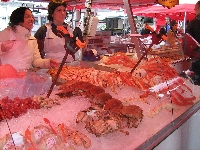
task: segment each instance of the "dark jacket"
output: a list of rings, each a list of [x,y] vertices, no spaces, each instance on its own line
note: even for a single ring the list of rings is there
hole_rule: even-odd
[[[44,58],[45,54],[44,49],[44,43],[46,35],[47,29],[48,28],[44,25],[40,27],[36,32],[34,36],[37,40],[38,46],[38,48],[40,52],[41,57]]]
[[[189,22],[189,23],[186,29],[186,33],[189,33],[199,44],[200,42],[200,15],[197,15],[195,19]]]

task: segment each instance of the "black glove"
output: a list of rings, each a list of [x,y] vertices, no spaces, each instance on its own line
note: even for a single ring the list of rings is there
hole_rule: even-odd
[[[77,39],[75,38],[78,37],[78,39],[82,42],[84,42],[82,32],[80,28],[79,27],[75,27],[74,31],[73,32],[73,38]]]

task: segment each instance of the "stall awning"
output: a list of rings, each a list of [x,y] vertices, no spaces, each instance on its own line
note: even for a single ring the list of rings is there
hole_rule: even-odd
[[[92,6],[94,6],[102,8],[102,7],[107,8],[107,7],[112,8],[119,7],[123,8],[124,4],[124,1],[122,0],[92,0]],[[132,6],[142,6],[158,4],[158,1],[160,0],[129,0],[129,2],[131,5]],[[86,0],[65,0],[68,4],[69,6],[76,7],[83,9],[85,8],[85,4]],[[31,0],[31,2],[48,2],[52,0],[50,0]],[[5,2],[13,2],[13,0],[2,0],[0,1]],[[26,0],[14,0],[15,1],[28,1]]]
[[[186,19],[189,20],[193,19],[195,17],[195,13],[194,10],[195,4],[179,4],[181,5],[176,5],[176,6],[170,9],[167,8],[160,5],[155,5],[143,7],[133,8],[132,11],[134,15],[144,16],[149,17],[156,17],[157,19],[164,20],[166,16],[168,16],[172,19],[177,20],[183,20],[186,13]]]

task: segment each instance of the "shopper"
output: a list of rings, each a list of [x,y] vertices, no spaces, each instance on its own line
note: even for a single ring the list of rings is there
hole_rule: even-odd
[[[200,1],[199,1],[195,4],[195,8],[194,8],[196,16],[195,19],[191,20],[187,26],[186,31],[186,33],[189,33],[199,44],[200,42]]]
[[[172,20],[170,23],[170,28],[167,33],[167,42],[171,48],[172,47],[175,46],[177,41],[178,41],[177,31],[178,29],[178,24],[176,20]]]
[[[65,43],[65,38],[62,38],[56,35],[57,34],[53,31],[55,28],[55,26],[65,26],[70,34],[73,34],[73,29],[63,21],[65,21],[67,15],[66,8],[67,5],[65,1],[51,1],[48,6],[48,15],[47,17],[49,21],[50,22],[40,27],[34,35],[37,40],[38,38],[38,44],[41,55],[44,58],[53,58],[61,62],[66,52],[66,51],[64,47]],[[70,62],[74,60],[75,59],[71,56],[73,55],[68,55],[66,61],[66,62]]]
[[[165,17],[165,23],[166,21],[165,28],[166,34],[170,29],[170,25],[171,19],[169,17]]]
[[[2,64],[10,64],[18,70],[23,70],[28,69],[33,67],[46,68],[56,67],[58,66],[58,62],[56,60],[52,59],[42,59],[39,52],[38,48],[37,41],[32,35],[31,37],[31,30],[33,27],[34,18],[30,9],[25,7],[19,7],[13,11],[10,17],[9,27],[0,32],[0,60]]]
[[[188,25],[186,29],[186,33],[189,33],[200,45],[200,1],[199,1],[195,4],[195,8],[194,8],[196,16],[195,19],[191,20]],[[195,53],[195,55],[193,55],[192,61],[191,71],[192,71],[196,74],[192,77],[194,84],[200,85],[200,56],[199,58],[200,52],[200,47],[198,46],[193,50]]]

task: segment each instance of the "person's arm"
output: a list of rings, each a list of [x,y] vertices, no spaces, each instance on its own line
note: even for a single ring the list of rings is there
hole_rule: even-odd
[[[46,69],[53,68],[51,67],[56,67],[60,64],[59,63],[57,60],[51,59],[42,59],[39,51],[37,41],[35,40],[29,40],[31,47],[32,52],[33,50],[33,57],[32,66],[35,67]],[[31,38],[35,39],[34,37]]]
[[[10,30],[12,29],[9,28],[8,28],[4,29],[4,30],[0,32],[0,54],[5,53],[3,52],[8,52],[13,46],[14,45],[14,41],[10,41]]]
[[[33,67],[44,68],[50,68],[50,63],[49,59],[42,59],[38,48],[38,45],[36,40],[29,40],[31,46],[31,50],[33,54],[33,58],[32,65]]]
[[[37,40],[38,46],[39,51],[42,58],[44,58],[45,54],[44,49],[44,43],[46,35],[46,33],[47,29],[45,25],[41,27],[36,31],[36,32],[34,36]]]

